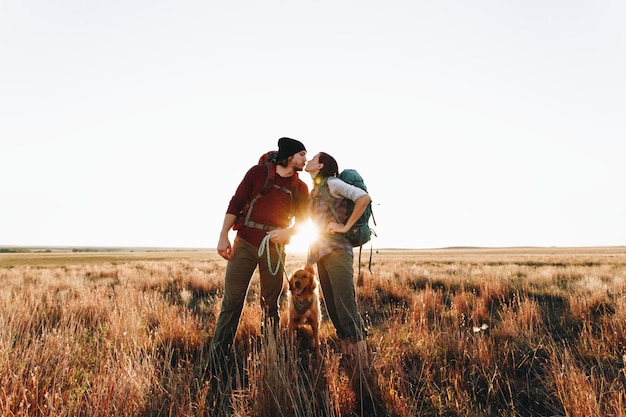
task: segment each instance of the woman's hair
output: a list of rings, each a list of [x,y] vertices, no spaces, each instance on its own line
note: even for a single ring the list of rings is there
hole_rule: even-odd
[[[323,178],[332,177],[338,175],[338,165],[335,159],[330,155],[324,152],[319,152],[319,162],[323,164],[323,166],[317,176]]]

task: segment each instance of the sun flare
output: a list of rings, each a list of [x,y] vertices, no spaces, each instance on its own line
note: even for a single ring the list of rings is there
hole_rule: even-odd
[[[318,234],[317,228],[311,220],[308,220],[302,224],[298,228],[298,230],[291,239],[290,243],[287,246],[287,253],[292,254],[306,254],[308,250],[310,244],[314,242],[317,238]]]

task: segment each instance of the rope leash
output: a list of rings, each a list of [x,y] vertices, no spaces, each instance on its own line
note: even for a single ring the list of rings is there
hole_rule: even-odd
[[[258,252],[258,256],[261,257],[265,251],[267,256],[268,267],[272,275],[276,276],[280,268],[282,262],[284,267],[284,262],[282,261],[284,248],[283,245],[276,243],[274,244],[278,255],[278,259],[275,270],[272,269],[270,251],[270,235],[266,235],[260,245]]]

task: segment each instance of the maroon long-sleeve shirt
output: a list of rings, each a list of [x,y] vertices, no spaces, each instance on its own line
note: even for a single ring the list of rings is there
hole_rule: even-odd
[[[250,218],[253,222],[265,225],[283,228],[290,227],[290,214],[300,221],[306,219],[308,204],[308,187],[304,182],[298,179],[296,183],[295,192],[292,188],[293,182],[293,177],[282,177],[276,173],[275,180],[276,185],[292,191],[293,200],[287,192],[273,187],[264,195],[255,202]],[[249,169],[231,199],[227,209],[227,213],[239,216],[242,211],[262,189],[268,175],[267,165],[257,165]],[[238,236],[258,247],[266,235],[265,230],[243,226],[238,232]]]

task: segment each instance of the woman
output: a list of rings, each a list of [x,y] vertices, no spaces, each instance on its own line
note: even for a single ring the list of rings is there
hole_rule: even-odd
[[[321,151],[306,163],[305,170],[313,179],[313,189],[310,195],[310,214],[319,231],[319,239],[309,247],[308,263],[317,265],[319,279],[328,313],[338,335],[343,354],[355,357],[358,367],[369,367],[369,361],[366,340],[366,328],[357,307],[353,265],[354,261],[352,244],[343,236],[359,218],[371,201],[366,191],[346,183],[338,178],[338,164],[332,156]],[[354,209],[348,218],[347,212],[348,199],[354,201]]]

